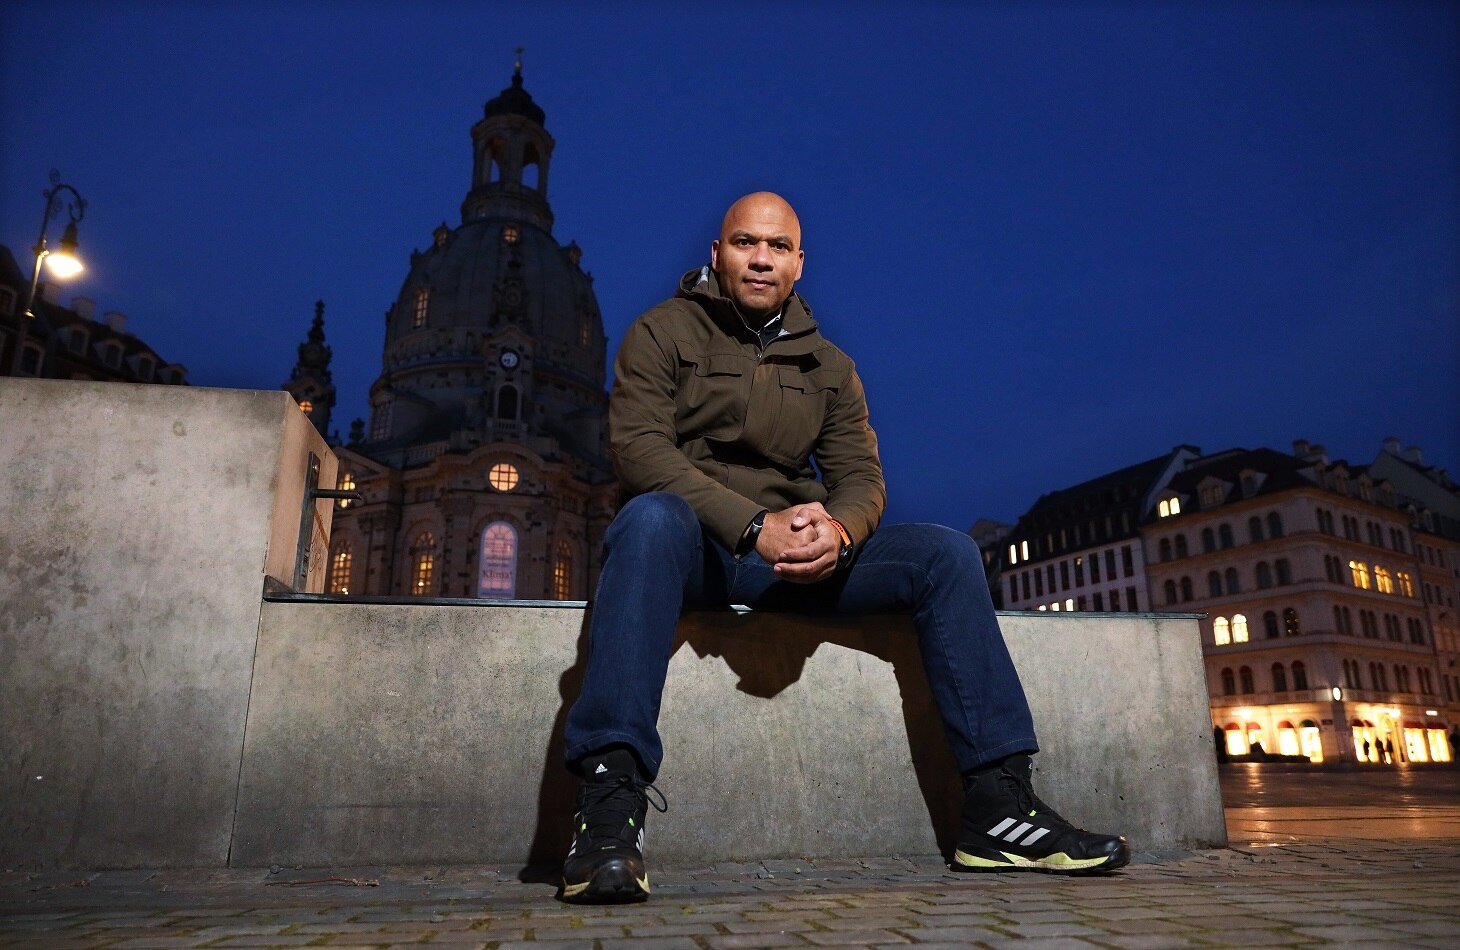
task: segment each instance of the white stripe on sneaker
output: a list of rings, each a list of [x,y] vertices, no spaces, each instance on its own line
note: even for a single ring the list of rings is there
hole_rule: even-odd
[[[1024,846],[1028,846],[1032,844],[1043,836],[1048,833],[1049,829],[1043,828],[1038,828],[1023,840],[1020,844]]]
[[[1024,821],[1007,834],[1003,836],[1003,841],[1013,841],[1025,833],[1033,826]]]
[[[995,837],[999,836],[1002,832],[1015,823],[1015,819],[1011,818],[1006,818],[985,833]]]

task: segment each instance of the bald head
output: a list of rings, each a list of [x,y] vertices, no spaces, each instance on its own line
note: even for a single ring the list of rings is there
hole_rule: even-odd
[[[792,292],[795,281],[801,277],[804,256],[801,246],[801,229],[796,213],[785,199],[771,192],[758,192],[741,197],[726,211],[718,240],[712,242],[711,263],[719,279],[721,291],[733,300],[745,316],[762,322],[778,312]]]
[[[799,219],[791,205],[782,197],[772,192],[762,191],[743,196],[731,205],[722,220],[720,239],[724,240],[734,227],[744,221],[773,221],[787,230],[794,240],[794,248],[800,251],[801,233]]]

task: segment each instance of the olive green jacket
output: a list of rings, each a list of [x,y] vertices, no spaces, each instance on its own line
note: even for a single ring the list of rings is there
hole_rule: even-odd
[[[611,447],[620,484],[627,495],[666,490],[686,498],[714,539],[732,551],[752,519],[762,508],[776,512],[801,503],[820,502],[859,544],[872,534],[885,508],[885,490],[875,434],[869,425],[865,395],[851,359],[821,336],[808,306],[794,293],[783,308],[782,334],[763,349],[731,301],[721,294],[715,275],[705,268],[685,274],[675,297],[645,312],[631,325],[617,355],[609,414]]]

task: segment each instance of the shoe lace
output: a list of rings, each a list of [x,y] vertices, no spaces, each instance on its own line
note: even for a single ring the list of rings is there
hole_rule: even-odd
[[[646,803],[662,813],[667,812],[667,801],[660,790],[650,782],[643,781],[636,776],[620,775],[606,781],[585,782],[580,789],[577,810],[580,816],[580,831],[585,831],[591,840],[610,840],[627,845],[636,844],[637,830],[631,830],[631,820]],[[648,796],[651,790],[658,800]]]
[[[1018,806],[1023,814],[1030,815],[1039,814],[1052,824],[1064,827],[1073,827],[1070,823],[1040,799],[1033,789],[1030,781],[1022,776],[1004,771],[1000,776],[1000,784],[1013,795]]]

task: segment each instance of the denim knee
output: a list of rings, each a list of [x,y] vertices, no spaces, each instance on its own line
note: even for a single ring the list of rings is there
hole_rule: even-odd
[[[617,544],[632,544],[651,541],[659,545],[694,544],[699,541],[701,529],[697,517],[688,502],[678,495],[667,492],[651,492],[636,496],[621,507],[606,533],[606,544],[611,547]]]

